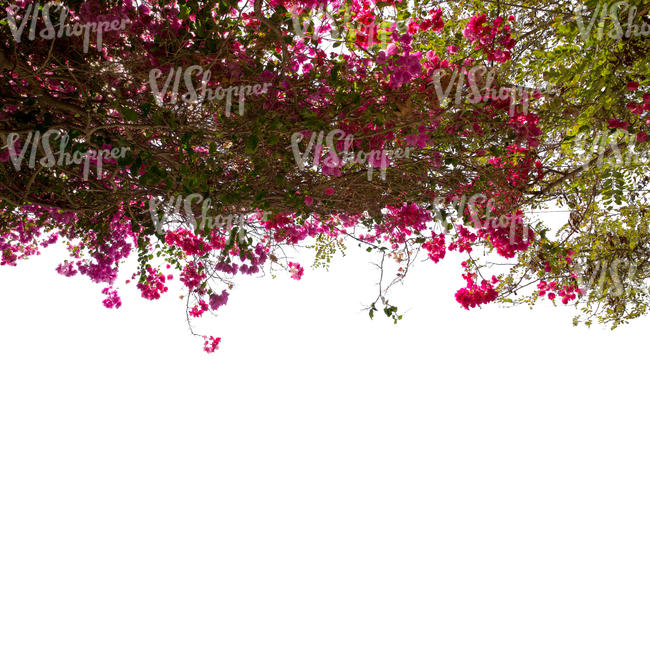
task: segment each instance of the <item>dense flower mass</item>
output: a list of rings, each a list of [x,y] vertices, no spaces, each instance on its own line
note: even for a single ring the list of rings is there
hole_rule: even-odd
[[[137,285],[138,289],[140,289],[142,297],[149,300],[159,299],[168,289],[165,283],[166,279],[165,275],[161,272],[157,271],[150,266],[146,266],[145,274],[141,281]]]
[[[498,281],[495,276],[489,281],[482,279],[480,285],[476,285],[474,274],[466,274],[465,277],[467,282],[466,287],[459,289],[456,293],[456,299],[466,310],[475,307],[494,301],[498,295],[493,285]]]
[[[437,263],[444,257],[446,252],[445,239],[444,235],[434,235],[431,239],[424,242],[423,247],[427,252],[431,260]]]
[[[507,22],[500,15],[490,21],[485,13],[471,18],[463,32],[464,36],[478,48],[486,54],[488,61],[502,62],[511,58],[511,52],[516,42],[511,35],[511,27],[508,21],[514,21],[514,16],[509,16]]]
[[[188,310],[190,327],[225,306],[238,278],[283,270],[298,281],[306,271],[290,254],[300,248],[314,249],[316,265],[327,264],[334,252],[353,242],[378,257],[382,282],[394,261],[396,281],[402,279],[420,250],[434,264],[460,254],[465,285],[454,294],[465,310],[499,300],[510,302],[560,298],[565,306],[596,298],[587,273],[599,274],[604,266],[644,259],[645,177],[650,119],[650,83],[642,68],[650,53],[647,43],[582,28],[540,1],[503,15],[498,4],[414,6],[400,0],[226,0],[214,2],[155,0],[90,0],[40,8],[27,0],[15,0],[0,33],[0,266],[12,266],[54,244],[63,250],[55,271],[64,277],[85,276],[101,286],[101,300],[108,309],[120,308],[120,269],[129,259],[138,264],[132,279],[144,300],[159,300],[177,280]],[[532,216],[547,199],[564,201],[571,216],[558,241]],[[606,300],[612,320],[628,318],[625,301],[616,296]],[[637,197],[614,218],[608,211],[613,200],[620,206],[626,190]],[[581,160],[571,144],[586,135],[594,143]],[[379,283],[385,314],[397,318],[385,295],[392,283]],[[215,352],[222,339],[201,334],[206,352]],[[617,232],[595,242],[596,223]],[[500,275],[485,279],[481,271],[497,263]],[[597,58],[597,66],[583,66],[581,57]]]

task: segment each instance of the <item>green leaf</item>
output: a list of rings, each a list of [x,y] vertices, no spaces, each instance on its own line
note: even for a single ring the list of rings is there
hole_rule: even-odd
[[[127,120],[132,121],[140,121],[140,115],[134,110],[125,106],[120,108],[121,113]]]
[[[259,141],[258,137],[252,133],[247,139],[245,145],[245,151],[248,153],[254,153],[257,149]]]

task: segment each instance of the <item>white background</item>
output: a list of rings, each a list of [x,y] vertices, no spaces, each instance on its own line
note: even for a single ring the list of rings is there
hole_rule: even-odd
[[[156,304],[139,299],[135,288],[124,292],[121,310],[104,309],[98,287],[82,277],[62,278],[53,271],[61,252],[53,251],[0,272],[2,364],[0,379],[0,647],[4,650],[280,649],[285,650],[483,650],[647,650],[650,640],[650,450],[647,411],[648,319],[617,330],[572,328],[570,308],[506,309],[493,306],[466,313],[452,298],[461,284],[459,259],[419,265],[395,300],[409,312],[397,326],[378,313],[373,323],[359,307],[373,298],[375,276],[365,254],[349,254],[328,272],[307,270],[303,279],[253,279],[240,285],[206,333],[222,336],[221,351],[208,356],[187,332],[178,285]]]

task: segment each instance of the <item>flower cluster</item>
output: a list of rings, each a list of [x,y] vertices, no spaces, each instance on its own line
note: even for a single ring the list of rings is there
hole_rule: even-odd
[[[422,20],[419,24],[415,21],[412,21],[409,26],[409,33],[415,33],[415,29],[419,29],[421,31],[427,31],[440,32],[444,27],[444,22],[442,18],[442,9],[438,8],[433,8],[429,10],[429,18]]]
[[[189,312],[190,316],[196,318],[200,317],[209,309],[208,305],[205,301],[201,300],[197,304],[190,308]]]
[[[429,257],[435,264],[445,257],[446,249],[445,236],[441,234],[439,235],[434,235],[431,239],[426,241],[422,246],[428,253]]]
[[[288,265],[290,274],[292,278],[296,280],[300,280],[304,273],[304,269],[299,263],[289,262]]]
[[[565,305],[574,300],[580,295],[584,294],[584,290],[568,284],[558,285],[560,284],[555,281],[546,282],[548,281],[541,280],[537,285],[537,289],[541,297],[546,295],[548,299],[553,300],[559,295],[562,299],[562,303]]]
[[[466,286],[458,290],[455,295],[456,301],[462,305],[467,310],[474,307],[494,301],[499,296],[493,285],[497,283],[497,278],[493,275],[490,281],[482,280],[480,285],[476,285],[474,274],[467,273],[462,276],[466,279]]]
[[[381,66],[389,75],[389,86],[394,89],[398,89],[402,86],[420,75],[423,69],[420,60],[422,57],[422,52],[411,53],[411,48],[412,38],[408,33],[401,36],[394,35],[396,42],[391,43],[387,48],[385,52],[381,51],[376,58],[376,63]]]
[[[221,341],[221,337],[204,336],[204,350],[208,353],[212,353],[216,351]]]
[[[142,297],[148,300],[155,300],[160,298],[162,294],[168,291],[168,288],[165,283],[166,282],[166,278],[164,274],[150,266],[147,266],[144,275],[138,283],[137,286],[141,293]]]
[[[77,271],[74,266],[72,262],[66,261],[56,266],[56,271],[60,274],[66,277],[71,277],[77,274]]]
[[[476,234],[472,232],[460,224],[456,229],[456,239],[450,243],[448,249],[452,251],[456,250],[459,252],[471,252],[473,244],[475,243],[478,238]]]
[[[503,215],[499,218],[487,219],[485,225],[479,232],[480,236],[488,240],[496,250],[499,255],[505,258],[513,258],[517,252],[526,250],[533,243],[533,232],[526,226],[521,210],[514,213]]]
[[[425,229],[432,218],[431,212],[414,203],[405,203],[398,206],[388,206],[386,216],[382,221],[382,223],[377,225],[375,229],[378,234],[383,234],[386,240],[392,242],[393,248],[397,248],[398,244],[402,243],[415,232],[420,232]]]
[[[635,101],[631,101],[626,104],[626,108],[634,115],[641,117],[647,125],[650,125],[650,119],[647,115],[650,110],[650,93],[643,93],[641,98]],[[628,120],[622,120],[615,118],[611,118],[608,123],[609,128],[628,130],[630,123]],[[649,135],[642,129],[636,133],[636,142],[643,143],[647,141]],[[639,82],[631,81],[626,84],[626,89],[634,93],[639,90],[640,86]]]
[[[174,231],[170,231],[166,233],[165,238],[166,243],[171,246],[177,246],[187,255],[204,255],[210,251],[210,245],[201,238],[188,230],[180,228]]]
[[[121,307],[122,303],[120,298],[116,290],[109,287],[105,287],[101,293],[107,296],[103,301],[103,305],[108,308],[117,308]]]
[[[500,15],[490,23],[486,14],[471,17],[462,34],[479,49],[487,55],[488,61],[502,62],[511,58],[511,51],[516,41],[512,38],[510,22],[514,21],[514,16],[509,16],[507,23]]]
[[[209,299],[209,303],[211,310],[216,311],[220,307],[226,304],[228,301],[229,294],[225,289],[219,294],[212,294]]]
[[[191,290],[197,290],[205,279],[205,273],[201,265],[194,262],[189,262],[185,267],[181,273],[180,276],[181,281]]]

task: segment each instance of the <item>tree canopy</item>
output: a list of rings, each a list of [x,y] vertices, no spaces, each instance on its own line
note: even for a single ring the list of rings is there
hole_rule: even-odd
[[[450,291],[466,310],[492,302],[530,304],[544,299],[574,307],[574,322],[620,324],[645,313],[650,302],[646,281],[650,276],[648,137],[650,126],[650,18],[647,3],[552,0],[427,2],[415,0],[221,0],[214,2],[151,0],[36,2],[17,0],[0,12],[0,265],[12,265],[61,239],[68,249],[56,270],[67,277],[81,273],[100,285],[105,307],[120,308],[118,268],[132,254],[138,258],[134,280],[145,299],[160,299],[176,275],[185,288],[189,321],[194,332],[204,315],[221,309],[240,274],[256,275],[283,269],[298,280],[305,270],[293,255],[298,248],[310,247],[319,266],[348,245],[360,246],[376,257],[380,267],[379,292],[369,299],[368,312],[401,319],[388,291],[421,259],[437,263],[450,252],[460,260],[460,283]],[[567,215],[559,229],[539,218],[548,207]],[[220,345],[214,332],[201,332],[208,353]]]

